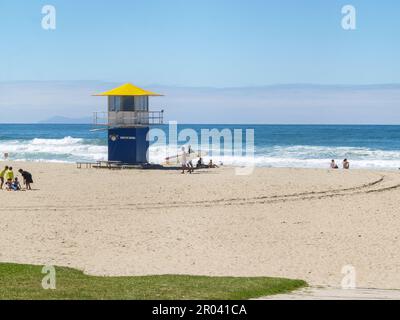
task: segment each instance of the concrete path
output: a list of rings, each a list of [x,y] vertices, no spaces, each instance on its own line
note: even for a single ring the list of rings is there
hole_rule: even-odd
[[[326,287],[311,287],[292,292],[293,293],[260,298],[257,300],[400,300],[400,290],[365,289],[362,288],[358,289],[353,289],[345,290],[340,288]]]

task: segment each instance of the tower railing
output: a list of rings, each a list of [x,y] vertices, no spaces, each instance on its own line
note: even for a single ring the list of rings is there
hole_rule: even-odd
[[[163,119],[164,111],[120,111],[116,112],[94,112],[93,119],[93,124],[96,126],[119,127],[145,126],[152,125],[158,125],[163,124]]]

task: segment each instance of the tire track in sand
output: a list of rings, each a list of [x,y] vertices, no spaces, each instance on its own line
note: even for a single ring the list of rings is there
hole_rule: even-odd
[[[302,201],[318,199],[330,198],[372,193],[385,192],[395,190],[400,188],[400,181],[396,181],[392,182],[387,176],[381,174],[380,178],[369,183],[349,188],[320,191],[303,192],[290,194],[238,198],[207,200],[202,200],[189,202],[181,201],[168,202],[148,203],[128,203],[124,204],[118,203],[104,203],[97,205],[56,205],[44,207],[40,206],[32,206],[28,207],[18,206],[13,207],[14,210],[24,210],[37,211],[42,210],[67,211],[71,210],[82,211],[95,211],[107,209],[116,211],[125,210],[147,210],[175,208],[198,207],[230,206],[233,205],[253,205],[277,203],[282,203],[292,201]]]

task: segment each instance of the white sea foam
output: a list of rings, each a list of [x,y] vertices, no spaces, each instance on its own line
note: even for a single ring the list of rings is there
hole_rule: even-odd
[[[345,147],[309,146],[300,145],[298,146],[286,146],[256,147],[254,156],[250,155],[235,156],[229,149],[226,155],[218,150],[210,150],[209,155],[205,159],[207,162],[211,157],[215,163],[221,162],[227,165],[242,166],[252,164],[261,167],[287,167],[310,168],[328,168],[330,164],[331,159],[335,159],[339,163],[346,158],[350,160],[352,168],[389,169],[395,169],[400,168],[400,151],[376,150],[368,148]],[[150,158],[152,162],[161,163],[164,161],[166,152],[169,156],[177,154],[176,151],[165,152],[165,148],[156,147],[158,148],[150,148]]]
[[[9,153],[10,159],[15,160],[44,161],[73,162],[79,160],[102,160],[107,158],[107,146],[96,145],[79,138],[66,137],[62,139],[41,139],[37,138],[32,140],[22,140],[0,141],[0,153]]]
[[[65,137],[62,139],[44,139],[36,138],[31,141],[31,144],[34,145],[52,145],[50,146],[59,145],[74,145],[79,144],[83,142],[83,139],[79,138],[75,138],[68,136],[69,137]]]
[[[226,165],[232,165],[239,166],[251,164],[262,167],[288,167],[311,168],[328,168],[331,159],[336,159],[338,163],[345,158],[350,159],[352,168],[395,169],[400,168],[400,151],[392,150],[381,150],[361,147],[329,146],[312,146],[299,145],[295,146],[273,146],[255,147],[255,155],[233,156],[231,152],[225,155],[221,155],[215,150],[210,150],[208,156],[204,158],[207,162],[211,157],[215,163],[222,162]],[[107,159],[107,145],[99,145],[99,141],[68,137],[60,139],[50,139],[36,138],[32,140],[0,140],[0,153],[9,152],[11,160],[26,161],[57,162],[94,161]],[[150,163],[164,163],[167,156],[172,156],[180,153],[180,147],[170,147],[167,151],[161,147],[151,146],[150,151]]]

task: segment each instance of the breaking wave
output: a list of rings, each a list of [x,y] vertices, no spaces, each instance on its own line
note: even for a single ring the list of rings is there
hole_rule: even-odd
[[[69,136],[61,139],[48,139],[36,138],[32,140],[14,140],[0,141],[0,151],[2,154],[9,153],[10,160],[21,161],[34,161],[57,162],[93,161],[99,160],[103,160],[107,158],[107,146],[103,145],[99,145],[97,140],[87,140],[79,138],[73,138]]]
[[[400,167],[400,151],[392,150],[384,150],[362,147],[347,147],[343,146],[337,147],[300,145],[292,146],[256,146],[254,155],[244,153],[239,156],[234,156],[231,150],[222,151],[216,150],[208,150],[209,154],[205,158],[205,162],[212,158],[215,163],[222,162],[226,165],[233,165],[238,166],[252,164],[262,167],[287,167],[310,168],[328,168],[331,159],[336,159],[339,164],[345,158],[349,159],[353,168],[390,169],[396,169]],[[72,163],[78,161],[94,161],[107,159],[107,147],[103,139],[85,139],[68,136],[61,139],[52,139],[36,138],[28,140],[0,140],[0,154],[9,153],[9,160],[22,161],[63,162]],[[149,151],[151,163],[164,163],[167,156],[175,155],[181,147],[168,151],[158,146],[152,146]]]

